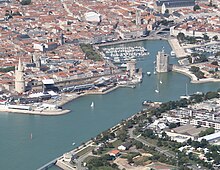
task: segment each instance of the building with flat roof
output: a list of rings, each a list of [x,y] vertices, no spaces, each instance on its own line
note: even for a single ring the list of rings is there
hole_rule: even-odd
[[[192,119],[190,122],[190,124],[197,126],[199,125],[203,127],[211,128],[211,127],[217,130],[220,130],[220,121],[216,120],[202,119]]]
[[[198,138],[198,141],[202,141],[200,140],[204,139],[209,142],[214,142],[218,140],[220,140],[220,130],[219,132],[208,135]]]
[[[170,138],[171,136],[171,139],[181,143],[186,141],[191,138],[193,140],[197,140],[198,137],[200,132],[205,130],[206,128],[203,127],[197,128],[195,126],[188,124],[187,125],[181,126],[178,127],[170,130],[166,131],[166,133]]]

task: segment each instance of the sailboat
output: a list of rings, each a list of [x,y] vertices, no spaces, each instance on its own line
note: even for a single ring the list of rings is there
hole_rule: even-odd
[[[189,99],[190,97],[188,94],[188,87],[186,82],[186,87],[185,91],[186,89],[185,94],[184,96],[180,96],[180,99]]]
[[[159,87],[157,82],[157,89],[154,90],[156,91],[154,92],[159,93]]]
[[[94,102],[92,102],[90,106],[92,107],[90,108],[94,108]]]

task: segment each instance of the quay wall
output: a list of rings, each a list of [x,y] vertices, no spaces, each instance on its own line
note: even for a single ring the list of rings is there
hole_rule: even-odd
[[[16,113],[25,114],[38,115],[53,116],[62,115],[70,112],[70,110],[55,110],[47,111],[43,110],[45,111],[28,110],[11,109],[9,109],[5,107],[0,107],[0,112]]]
[[[94,45],[99,47],[113,45],[119,44],[126,43],[141,41],[148,40],[160,40],[158,39],[163,40],[167,40],[167,39],[163,37],[151,36],[147,36],[149,37],[144,37],[132,39],[124,40],[109,42],[98,44],[96,44]]]
[[[189,71],[183,68],[177,66],[173,66],[172,71],[173,71],[183,74],[187,76],[191,79],[191,83],[200,83],[215,82],[220,82],[220,79],[211,78],[207,78],[199,79],[193,74]]]

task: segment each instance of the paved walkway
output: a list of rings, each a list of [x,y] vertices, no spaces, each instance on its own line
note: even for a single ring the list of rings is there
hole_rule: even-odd
[[[171,38],[173,39],[169,39],[168,41],[170,45],[175,53],[177,58],[186,57],[188,55],[183,48],[184,47],[181,47],[177,39],[175,38]]]

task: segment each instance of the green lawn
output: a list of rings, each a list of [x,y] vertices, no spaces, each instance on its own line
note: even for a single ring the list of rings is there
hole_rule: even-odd
[[[89,156],[85,158],[84,162],[87,162],[96,157],[94,156]]]
[[[97,169],[95,170],[116,170],[114,168],[105,166],[101,166],[103,167],[97,167]]]
[[[122,144],[122,141],[118,139],[119,140],[117,140],[112,143],[115,148],[116,148]]]
[[[96,147],[94,146],[89,146],[87,147],[79,152],[78,151],[77,156],[81,156],[88,152],[90,152]]]

